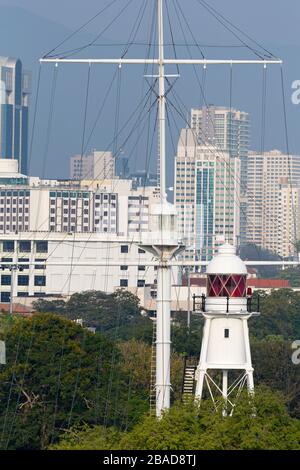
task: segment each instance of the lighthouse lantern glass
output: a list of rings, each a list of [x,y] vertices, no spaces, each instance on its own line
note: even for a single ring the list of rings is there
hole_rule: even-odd
[[[246,275],[228,274],[225,275],[221,274],[209,274],[207,278],[207,295],[210,297],[246,297]]]

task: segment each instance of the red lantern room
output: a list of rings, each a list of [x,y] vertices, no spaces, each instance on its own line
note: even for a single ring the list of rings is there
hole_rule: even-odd
[[[226,305],[226,310],[239,312],[247,310],[247,288],[246,284],[247,276],[247,269],[245,264],[236,254],[235,247],[227,243],[219,247],[218,253],[207,266],[207,293],[206,306],[208,310],[223,312]]]
[[[207,276],[207,295],[210,297],[246,297],[246,275],[230,274],[211,274]]]

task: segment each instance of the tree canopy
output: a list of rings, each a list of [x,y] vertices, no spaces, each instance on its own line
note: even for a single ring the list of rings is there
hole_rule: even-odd
[[[37,300],[33,305],[37,312],[42,313],[56,313],[72,320],[81,319],[85,324],[113,337],[120,337],[125,339],[134,337],[134,330],[137,337],[146,334],[148,339],[152,338],[152,323],[149,319],[142,316],[138,297],[128,291],[122,290],[118,290],[111,294],[107,294],[101,291],[92,290],[73,294],[68,301],[60,300],[55,300],[51,301],[44,299]]]
[[[252,450],[256,449],[277,450],[300,449],[300,421],[292,418],[288,414],[282,396],[265,388],[257,388],[255,395],[251,400],[247,394],[242,395],[231,417],[223,417],[221,412],[214,412],[209,401],[202,401],[200,408],[197,404],[191,402],[185,405],[178,403],[165,413],[161,420],[147,416],[129,432],[118,433],[113,429],[104,430],[100,427],[86,428],[82,430],[75,429],[65,435],[55,449],[87,449],[158,450]]]
[[[130,385],[130,375],[124,372],[122,356],[117,344],[101,334],[93,334],[71,321],[51,314],[36,314],[31,319],[15,317],[8,328],[3,316],[0,321],[4,323],[0,339],[5,339],[7,352],[7,366],[0,368],[0,440],[1,448],[44,448],[57,439],[61,429],[66,429],[72,425],[85,423],[94,424],[101,423],[126,427],[128,422],[132,423],[149,408],[147,390],[132,389]]]

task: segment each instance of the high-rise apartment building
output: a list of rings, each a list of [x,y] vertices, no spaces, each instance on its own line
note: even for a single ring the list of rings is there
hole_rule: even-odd
[[[281,184],[279,191],[279,203],[278,224],[280,228],[278,235],[279,240],[278,247],[278,254],[284,258],[292,256],[295,254],[295,238],[298,242],[300,235],[300,187],[294,186],[287,184]]]
[[[70,162],[70,178],[75,180],[88,179],[95,179],[99,180],[104,179],[111,179],[115,177],[115,159],[113,156],[112,152],[106,151],[98,151],[94,150],[91,155],[75,155],[71,157]]]
[[[20,172],[26,175],[28,170],[27,166],[28,154],[28,113],[31,78],[30,73],[22,71],[22,62],[18,59],[7,57],[0,57],[0,159],[14,159],[18,161],[18,168]]]
[[[298,212],[298,191],[297,187],[300,186],[300,155],[286,155],[277,150],[260,154],[249,151],[248,162],[248,178],[246,200],[247,198],[247,222],[246,239],[247,243],[254,243],[259,246],[279,254],[284,257],[291,256],[294,251],[293,244],[300,235],[298,228],[297,216]]]
[[[240,167],[240,158],[230,158],[228,153],[224,152],[220,153],[211,145],[199,145],[192,129],[183,129],[180,135],[175,162],[175,201],[178,217],[178,230],[187,245],[185,256],[190,259],[209,260],[213,255],[217,246],[226,240],[235,244],[239,236],[239,221],[240,185],[239,181]]]
[[[241,198],[240,203],[241,208],[240,215],[240,238],[239,243],[244,244],[246,240],[246,231],[247,205],[244,197],[246,192],[247,182],[247,160],[250,142],[249,130],[250,126],[248,113],[232,108],[210,105],[200,108],[193,108],[191,111],[191,128],[195,131],[199,145],[208,144],[215,146],[218,150],[227,152],[231,158],[239,158],[240,160],[240,187]]]
[[[242,167],[247,161],[247,157],[249,149],[249,114],[239,110],[210,105],[209,107],[195,108],[191,109],[191,128],[195,131],[199,145],[210,144],[217,147],[218,149],[226,151],[231,157],[236,157],[240,158]]]

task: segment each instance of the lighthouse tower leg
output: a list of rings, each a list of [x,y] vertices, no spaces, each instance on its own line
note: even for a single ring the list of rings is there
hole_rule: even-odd
[[[222,403],[222,412],[223,416],[232,414],[236,401],[245,385],[250,393],[254,392],[253,370],[251,360],[250,346],[247,321],[250,315],[220,315],[205,313],[204,315],[205,321],[200,358],[195,377],[196,382],[195,397],[200,402],[204,397],[204,389],[208,390],[206,394],[210,397],[214,404],[217,410]],[[230,379],[234,376],[233,380]]]

